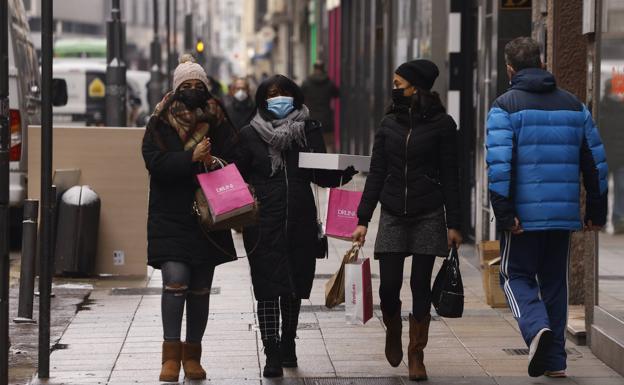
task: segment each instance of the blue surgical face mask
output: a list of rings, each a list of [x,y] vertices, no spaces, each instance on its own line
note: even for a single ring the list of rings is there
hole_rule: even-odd
[[[267,99],[267,108],[276,118],[281,119],[285,118],[289,114],[294,110],[294,98],[287,96],[279,96]]]

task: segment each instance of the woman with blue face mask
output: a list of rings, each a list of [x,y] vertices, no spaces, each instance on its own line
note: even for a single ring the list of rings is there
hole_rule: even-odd
[[[241,129],[237,149],[238,153],[236,164],[244,178],[254,189],[259,202],[259,219],[255,226],[244,229],[243,236],[248,255],[254,292],[257,302],[258,319],[265,353],[267,357],[263,373],[264,377],[278,377],[283,375],[282,367],[297,367],[295,341],[301,300],[309,298],[314,278],[316,259],[323,255],[323,246],[320,239],[316,208],[311,183],[324,187],[335,187],[350,180],[356,172],[352,169],[340,171],[302,169],[298,167],[299,152],[326,152],[320,122],[309,119],[309,110],[303,103],[303,95],[300,89],[293,81],[282,75],[276,75],[264,81],[259,87],[256,94],[257,111],[250,124]]]

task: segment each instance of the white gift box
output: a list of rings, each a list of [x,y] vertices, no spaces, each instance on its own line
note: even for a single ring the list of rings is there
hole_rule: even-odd
[[[299,167],[303,168],[316,169],[343,170],[352,165],[357,171],[364,172],[368,172],[370,168],[371,156],[366,156],[343,154],[310,153],[309,153],[301,152],[299,155]]]

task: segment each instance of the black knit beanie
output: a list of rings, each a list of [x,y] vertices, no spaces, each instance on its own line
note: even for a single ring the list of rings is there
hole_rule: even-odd
[[[427,90],[431,90],[436,79],[439,75],[439,70],[435,63],[424,59],[418,59],[401,64],[396,70],[395,73],[408,81],[413,86]]]

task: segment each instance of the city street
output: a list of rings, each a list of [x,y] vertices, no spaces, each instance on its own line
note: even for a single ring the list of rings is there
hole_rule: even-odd
[[[215,385],[405,385],[419,381],[434,385],[624,385],[624,0],[615,0],[0,0],[0,385],[55,385],[191,383]],[[373,317],[364,325],[349,325],[346,306],[326,307],[326,285],[355,245],[361,245],[360,259],[370,258],[371,278],[346,283],[348,302],[371,314],[371,304],[357,295],[373,287]],[[368,271],[358,260],[348,269]]]
[[[261,370],[265,360],[254,311],[255,302],[252,293],[248,264],[245,259],[223,265],[216,270],[209,321],[203,344],[202,364],[206,368],[208,379],[196,384],[232,385],[283,384],[288,385],[316,384],[391,385],[408,384],[406,360],[397,368],[390,367],[383,354],[385,333],[378,304],[378,263],[372,263],[375,316],[364,326],[350,326],[345,323],[343,307],[331,310],[324,307],[324,285],[330,275],[336,271],[349,242],[330,240],[330,259],[318,261],[312,297],[303,303],[297,342],[299,369],[286,369],[284,379],[272,380],[262,378]],[[79,312],[60,340],[65,349],[54,351],[51,356],[51,377],[49,382],[35,380],[32,384],[101,384],[120,385],[157,383],[160,366],[162,331],[160,316],[160,295],[162,284],[160,271],[150,270],[147,280],[138,282],[118,282],[106,280],[98,283],[90,298],[89,308]],[[427,383],[438,385],[503,385],[546,384],[569,385],[623,385],[624,379],[594,356],[587,346],[577,346],[568,341],[568,379],[530,379],[527,375],[527,351],[509,309],[493,309],[485,304],[480,272],[472,265],[477,263],[472,246],[464,246],[461,268],[466,295],[466,309],[461,319],[445,319],[434,315],[425,360],[430,379]],[[372,224],[364,255],[370,258],[377,225],[377,218]],[[403,303],[410,303],[409,277],[405,277],[402,293]],[[410,311],[404,307],[403,347],[407,347],[408,339],[406,318]],[[244,255],[240,236],[235,236],[239,255]]]

